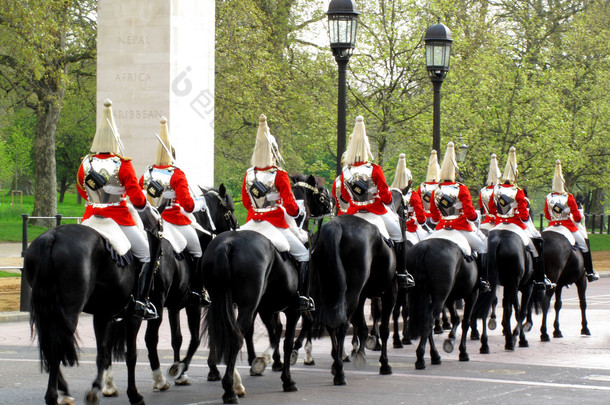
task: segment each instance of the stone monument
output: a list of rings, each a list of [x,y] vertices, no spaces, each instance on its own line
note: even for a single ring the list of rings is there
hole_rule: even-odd
[[[215,2],[210,0],[98,0],[97,87],[97,106],[99,112],[105,98],[112,100],[115,120],[124,145],[126,156],[131,157],[138,177],[142,174],[146,166],[153,162],[158,142],[154,134],[159,132],[161,116],[167,117],[171,139],[177,155],[177,165],[184,170],[191,185],[213,186],[214,176],[214,56],[215,34]]]

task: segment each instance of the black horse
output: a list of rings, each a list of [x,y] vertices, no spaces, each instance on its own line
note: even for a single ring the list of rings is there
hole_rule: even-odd
[[[378,228],[360,217],[349,215],[341,215],[322,226],[316,248],[312,253],[311,263],[312,273],[312,291],[317,307],[314,317],[314,337],[320,337],[326,328],[332,340],[333,373],[335,385],[346,385],[343,365],[344,341],[350,321],[354,328],[354,334],[360,344],[355,356],[356,365],[365,362],[364,344],[368,334],[364,312],[364,305],[367,298],[382,297],[382,312],[380,330],[382,345],[380,359],[380,374],[391,374],[392,370],[387,357],[387,341],[389,334],[389,322],[396,295],[396,259],[394,251],[382,238]]]
[[[576,285],[579,299],[581,314],[581,335],[590,335],[586,315],[586,292],[587,284],[584,267],[584,262],[581,250],[573,248],[565,237],[557,232],[548,231],[542,233],[545,246],[544,252],[545,268],[545,272],[548,278],[557,285],[556,289],[547,291],[541,303],[543,317],[541,327],[541,341],[550,341],[546,326],[547,318],[547,314],[553,294],[555,295],[555,315],[553,337],[558,338],[563,337],[559,325],[559,313],[562,306],[562,302],[561,298],[562,288],[574,284]]]
[[[174,363],[168,371],[168,375],[173,378],[177,385],[188,385],[189,381],[186,372],[201,340],[200,335],[201,309],[199,305],[189,303],[188,297],[191,290],[191,269],[196,263],[187,251],[178,256],[173,253],[173,249],[168,240],[163,240],[161,262],[158,270],[155,274],[154,285],[150,295],[150,300],[160,309],[166,306],[171,330],[171,343],[174,355]],[[216,189],[202,189],[207,209],[194,213],[197,222],[206,232],[197,232],[203,252],[216,234],[229,230],[235,230],[238,225],[234,213],[234,204],[223,183]],[[162,390],[170,387],[160,371],[160,363],[157,349],[159,330],[163,317],[163,311],[159,311],[159,318],[148,321],[146,329],[145,340],[148,351],[150,365],[153,372],[154,388]],[[183,341],[180,322],[180,312],[182,308],[186,310],[188,326],[190,333],[190,341],[185,358],[180,359],[180,349]],[[198,268],[195,277],[202,277],[202,269]]]
[[[137,280],[140,265],[135,260],[123,267],[112,258],[106,241],[92,228],[81,225],[70,224],[60,226],[47,231],[34,240],[27,249],[24,258],[24,273],[32,289],[30,322],[38,337],[41,365],[50,374],[45,399],[48,405],[57,405],[58,390],[65,396],[69,396],[68,385],[60,370],[60,363],[73,366],[78,363],[78,347],[75,334],[80,312],[92,313],[97,345],[97,375],[85,397],[86,404],[99,403],[103,373],[110,364],[112,351],[121,358],[126,344],[126,360],[128,371],[128,385],[127,394],[131,404],[144,404],[143,397],[139,394],[135,383],[136,345],[136,336],[142,320],[131,315],[133,310],[131,296]],[[159,239],[149,232],[152,264],[158,256],[160,249]],[[159,229],[148,223],[148,229],[157,234]],[[112,322],[119,316],[123,319],[119,322]]]
[[[212,303],[204,319],[204,325],[209,333],[210,351],[218,361],[224,361],[227,365],[222,382],[224,390],[223,399],[224,403],[238,403],[238,397],[246,394],[241,384],[235,384],[235,380],[239,375],[235,369],[236,357],[243,343],[243,337],[252,327],[255,316],[259,314],[270,334],[271,351],[275,350],[274,344],[279,344],[280,337],[273,316],[280,311],[286,315],[286,322],[282,379],[284,391],[296,391],[297,387],[290,374],[290,361],[296,325],[300,316],[298,308],[298,271],[292,259],[288,255],[278,252],[269,239],[254,231],[232,231],[222,233],[210,243],[202,258],[204,282],[210,293]],[[319,198],[320,187],[314,184],[313,189],[305,188],[308,198],[303,198],[307,212],[311,213],[325,210],[318,205],[329,206],[326,199]],[[234,304],[237,308],[238,314],[235,318]],[[238,393],[234,388],[238,385]]]
[[[531,255],[526,249],[520,236],[514,232],[500,229],[493,229],[488,235],[488,252],[489,274],[497,273],[498,283],[503,286],[503,294],[502,305],[503,311],[502,324],[506,350],[514,350],[517,337],[519,337],[519,347],[528,347],[529,343],[526,338],[523,323],[526,318],[533,290],[533,259]],[[513,308],[515,307],[516,325],[513,331],[511,327],[511,319]],[[518,296],[521,291],[521,302],[519,305]]]
[[[415,279],[415,287],[409,290],[409,303],[410,307],[409,322],[409,330],[412,335],[421,337],[416,352],[416,369],[425,369],[425,363],[424,357],[427,340],[430,345],[431,364],[441,364],[441,358],[435,346],[433,336],[433,328],[434,320],[440,316],[444,306],[454,308],[455,302],[460,299],[464,299],[464,306],[462,324],[462,333],[459,348],[459,361],[469,361],[466,345],[467,335],[472,311],[478,296],[476,260],[466,260],[460,247],[455,243],[449,240],[437,238],[430,238],[422,241],[413,246],[407,253],[407,267]],[[452,329],[445,343],[445,351],[452,351],[456,330],[460,322],[455,311],[452,315]]]

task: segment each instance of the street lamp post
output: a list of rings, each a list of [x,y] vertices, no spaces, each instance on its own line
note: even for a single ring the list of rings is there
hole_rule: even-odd
[[[356,33],[357,29],[357,20],[359,13],[353,0],[332,0],[327,11],[330,46],[338,66],[338,99],[337,122],[337,156],[336,171],[338,176],[341,172],[342,168],[341,161],[341,157],[346,147],[346,76],[347,64],[355,46]]]
[[[441,86],[449,69],[449,63],[452,39],[450,30],[440,22],[429,27],[426,31],[425,38],[426,64],[429,76],[433,85],[434,95],[433,118],[433,149],[439,152],[441,136],[440,133],[440,92]],[[440,152],[437,157],[440,159]]]

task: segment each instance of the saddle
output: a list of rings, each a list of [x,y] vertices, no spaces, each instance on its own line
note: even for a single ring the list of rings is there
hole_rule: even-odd
[[[287,240],[278,229],[267,221],[262,221],[250,220],[236,231],[248,230],[257,232],[269,239],[275,247],[279,252],[288,252],[290,248],[289,244]]]
[[[524,246],[527,247],[529,244],[530,238],[522,228],[517,225],[512,223],[504,222],[505,223],[500,223],[494,226],[489,232],[492,232],[496,230],[505,230],[510,231],[517,234],[521,239]]]
[[[562,225],[556,225],[548,227],[542,232],[554,232],[558,233],[562,235],[567,239],[571,246],[575,246],[576,245],[576,241],[571,231],[564,226]]]
[[[441,230],[436,230],[429,236],[425,239],[443,239],[448,240],[458,245],[458,246],[462,251],[463,256],[467,258],[472,257],[472,250],[468,241],[460,232],[453,229],[439,229]]]

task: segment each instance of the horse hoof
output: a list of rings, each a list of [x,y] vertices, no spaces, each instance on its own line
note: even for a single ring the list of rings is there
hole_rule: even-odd
[[[167,372],[168,377],[175,380],[177,378],[182,374],[185,368],[185,364],[181,362],[174,362],[170,367]]]
[[[293,366],[295,365],[298,359],[298,352],[295,350],[294,349],[291,353],[290,361],[290,365]]]
[[[489,354],[490,352],[489,346],[481,346],[480,350],[480,354]]]
[[[209,372],[207,377],[207,381],[219,381],[221,380],[221,376],[218,370],[214,371],[211,371]]]
[[[480,335],[478,331],[476,332],[471,332],[470,339],[471,340],[476,341],[480,339]]]
[[[333,384],[336,385],[346,385],[347,383],[344,375],[340,375],[342,376],[335,376],[335,378],[333,380]]]
[[[58,405],[74,405],[74,398],[68,395],[64,395],[60,394],[59,397]]]
[[[138,394],[137,398],[134,401],[130,400],[130,405],[145,405],[145,403],[144,398],[140,395]]]
[[[280,371],[284,371],[283,370],[284,367],[282,362],[274,362],[272,366],[272,371],[276,372]]]
[[[398,341],[394,341],[393,344],[393,348],[400,349],[404,347],[402,343],[403,342]]]
[[[237,404],[240,402],[235,394],[234,395],[225,397],[224,395],[223,398],[223,403],[226,404]]]
[[[170,386],[169,382],[165,381],[162,383],[157,383],[153,384],[153,390],[155,390],[164,391],[170,388]]]
[[[437,325],[438,326],[435,326],[433,330],[434,332],[434,334],[442,334],[443,332],[443,328],[441,326]]]
[[[356,369],[365,369],[367,365],[367,361],[365,356],[361,353],[357,353],[354,358],[354,365]]]
[[[431,360],[431,364],[434,365],[440,365],[442,362],[440,355],[439,357],[432,357]]]
[[[556,338],[563,338],[563,336],[561,332],[560,331],[556,331],[553,333],[553,337]]]
[[[369,335],[366,340],[365,345],[366,349],[371,350],[375,350],[377,343],[375,336]]]
[[[267,364],[266,363],[265,359],[262,357],[258,357],[253,360],[250,372],[251,377],[252,376],[262,376]]]
[[[97,388],[91,388],[85,395],[85,403],[88,405],[98,405],[100,401],[100,390]]]
[[[444,341],[443,348],[446,353],[450,353],[453,352],[454,348],[453,341],[449,339],[447,339]]]
[[[405,338],[402,339],[402,343],[405,345],[411,345],[412,343],[410,339],[405,337]]]
[[[304,363],[304,365],[311,366],[315,365],[315,360],[313,359],[309,361],[305,360]]]
[[[450,330],[452,329],[452,325],[448,322],[444,322],[442,325],[443,330]]]
[[[418,370],[422,370],[426,368],[425,362],[423,361],[424,360],[420,361],[419,360],[415,362],[415,368]]]
[[[343,363],[349,363],[351,362],[351,358],[348,356],[346,356],[342,359]]]
[[[533,325],[532,322],[527,321],[523,326],[523,330],[526,332],[530,332],[532,328]]]
[[[514,345],[510,344],[505,344],[505,350],[508,351],[513,351],[515,350]]]
[[[497,326],[496,320],[494,319],[490,319],[488,323],[488,328],[491,330],[495,330]]]
[[[180,386],[190,386],[191,384],[191,383],[186,373],[183,373],[181,376],[174,380],[175,385]]]
[[[296,383],[292,382],[291,383],[285,384],[283,384],[283,388],[284,392],[297,392],[298,390]]]
[[[550,340],[550,339],[549,335],[545,333],[546,334],[541,334],[540,340],[542,341],[540,342],[549,342]]]
[[[529,345],[528,341],[524,340],[523,341],[519,341],[519,347],[524,348],[529,347]]]
[[[112,386],[105,386],[102,391],[103,396],[106,397],[118,397],[119,395],[118,391],[117,391],[116,387]]]
[[[380,368],[380,375],[391,375],[392,373],[392,367],[389,365],[382,365]]]
[[[583,335],[590,336],[591,334],[588,328],[586,327],[581,329],[581,335]]]
[[[459,361],[469,361],[469,355],[466,353],[460,353],[459,357]]]

